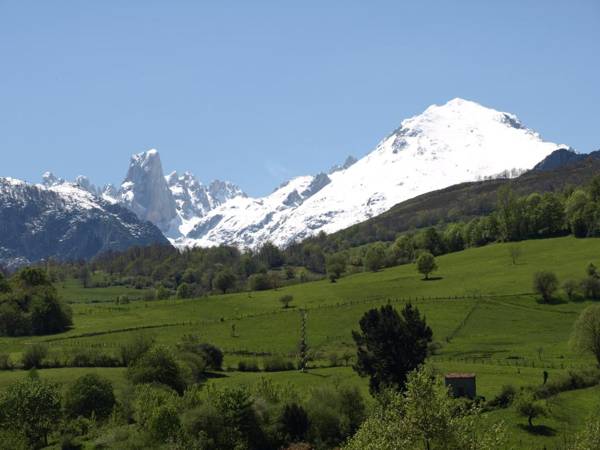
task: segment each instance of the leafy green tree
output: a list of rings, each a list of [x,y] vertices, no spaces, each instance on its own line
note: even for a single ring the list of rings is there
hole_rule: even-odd
[[[175,392],[165,387],[155,385],[144,384],[136,386],[133,404],[133,418],[141,427],[149,432],[155,441],[164,442],[170,438],[174,438],[181,426],[178,413],[181,408],[180,401]]]
[[[248,283],[250,290],[257,291],[267,290],[273,288],[272,279],[265,273],[257,273],[259,274],[254,274],[249,277]]]
[[[230,268],[225,268],[218,272],[214,279],[213,283],[214,287],[220,290],[224,294],[235,286],[236,282],[236,277]]]
[[[415,244],[414,239],[412,235],[405,234],[396,239],[393,245],[396,248],[398,261],[404,263],[413,262],[415,255]]]
[[[2,272],[0,270],[0,294],[7,293],[11,291],[11,288],[7,280]]]
[[[121,360],[125,366],[129,366],[136,361],[153,347],[154,343],[154,339],[144,334],[136,334],[120,347]]]
[[[9,385],[0,397],[0,424],[5,428],[24,434],[32,447],[46,446],[48,442],[48,435],[55,427],[60,418],[61,412],[60,394],[56,386],[32,377],[29,377]]]
[[[426,250],[434,255],[439,255],[445,253],[445,247],[444,242],[442,236],[438,232],[435,227],[428,227],[424,232],[419,235],[419,247]]]
[[[583,310],[580,314],[574,325],[570,343],[574,349],[583,353],[591,353],[596,359],[598,365],[600,368],[600,305],[592,305]]]
[[[384,266],[385,258],[386,254],[385,253],[386,249],[384,245],[380,243],[375,243],[368,248],[365,254],[364,259],[365,269],[375,272],[379,270]]]
[[[258,251],[258,259],[262,262],[269,268],[278,268],[284,265],[285,261],[284,255],[279,248],[270,242],[265,242]]]
[[[554,273],[549,271],[541,271],[534,274],[533,283],[533,287],[535,292],[542,296],[543,302],[549,303],[558,288],[559,284],[558,279]]]
[[[335,282],[341,275],[346,269],[346,257],[342,254],[338,253],[330,256],[326,258],[326,270],[328,275],[331,282]]]
[[[429,275],[437,269],[437,264],[435,258],[432,254],[427,252],[422,252],[419,256],[417,260],[417,268],[418,272],[424,275],[426,281],[429,279]]]
[[[600,408],[596,408],[596,409],[585,422],[582,430],[576,435],[574,443],[569,448],[569,450],[581,450],[600,449]]]
[[[536,400],[532,392],[528,391],[524,391],[515,399],[515,409],[520,415],[527,418],[529,427],[533,427],[533,420],[538,417],[546,415],[546,409],[544,403],[540,400]]]
[[[65,410],[68,415],[72,417],[82,416],[89,418],[93,416],[101,419],[109,416],[115,404],[115,398],[112,383],[107,379],[95,374],[87,374],[78,378],[72,386],[67,391],[65,397]]]
[[[296,403],[291,403],[285,405],[278,420],[280,433],[284,436],[285,441],[290,442],[300,442],[305,440],[309,426],[309,420],[308,415],[304,408]]]
[[[23,365],[23,368],[27,370],[34,368],[41,368],[44,359],[48,353],[48,348],[46,344],[40,343],[34,343],[27,347],[23,353],[21,360]]]
[[[163,285],[161,284],[156,288],[155,293],[155,295],[157,300],[164,300],[168,299],[171,295],[171,291]]]
[[[284,295],[279,298],[279,302],[282,304],[285,309],[289,308],[289,304],[293,301],[293,296],[291,295]]]
[[[444,246],[448,251],[453,252],[459,251],[464,249],[466,244],[464,238],[465,228],[464,224],[460,223],[456,223],[454,224],[450,224],[446,229],[443,236]]]
[[[428,354],[428,347],[432,339],[432,331],[420,314],[419,310],[408,303],[402,310],[400,314],[389,304],[378,309],[372,309],[365,313],[359,322],[361,331],[353,331],[352,335],[357,347],[357,362],[354,368],[360,376],[370,376],[370,388],[372,392],[379,392],[383,387],[403,388],[408,374],[424,362]]]
[[[59,301],[56,291],[52,288],[39,290],[32,294],[29,307],[32,333],[36,335],[40,335],[56,333],[64,331],[72,325],[72,313],[70,308]]]
[[[568,280],[563,283],[563,289],[569,301],[572,301],[576,299],[578,295],[579,285],[575,280]]]
[[[185,299],[190,297],[192,294],[192,290],[190,286],[190,285],[185,282],[183,282],[178,286],[176,294],[177,298],[181,299]]]
[[[180,366],[167,347],[155,346],[145,353],[131,365],[127,368],[127,376],[134,384],[153,383],[162,384],[171,388],[180,393],[184,391],[186,384]]]
[[[506,447],[506,431],[503,423],[497,422],[491,425],[483,419],[481,411],[478,407],[461,407],[457,400],[451,398],[446,388],[430,367],[427,366],[408,374],[405,392],[388,391],[383,395],[371,414],[362,424],[357,432],[344,448],[348,450],[395,450],[399,449],[424,450],[436,449],[453,450],[494,450]]]

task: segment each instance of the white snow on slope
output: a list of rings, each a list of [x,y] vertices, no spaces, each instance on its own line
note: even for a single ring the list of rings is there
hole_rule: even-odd
[[[493,110],[473,102],[457,98],[441,106],[433,105],[417,116],[404,120],[398,129],[379,143],[373,151],[349,167],[332,173],[308,194],[304,192],[316,177],[298,177],[265,198],[235,198],[226,202],[199,219],[193,228],[183,236],[171,240],[177,246],[232,244],[244,247],[255,247],[267,241],[283,246],[322,231],[331,233],[367,219],[383,212],[400,202],[424,193],[459,183],[495,176],[507,171],[517,173],[530,168],[560,146],[542,140],[538,134],[524,127],[514,115]]]

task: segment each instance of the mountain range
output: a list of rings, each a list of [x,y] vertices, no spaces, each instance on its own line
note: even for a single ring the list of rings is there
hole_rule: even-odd
[[[0,215],[10,221],[12,213],[6,200],[27,191],[30,198],[43,198],[51,210],[62,202],[88,219],[97,214],[106,224],[108,212],[118,217],[114,226],[125,220],[131,230],[132,238],[111,246],[111,237],[104,236],[102,245],[93,245],[93,251],[65,251],[45,256],[72,257],[88,257],[97,251],[150,242],[166,242],[165,238],[178,247],[227,244],[254,249],[268,240],[282,247],[322,232],[332,233],[377,216],[405,200],[459,183],[498,178],[513,178],[541,163],[550,168],[581,157],[569,148],[545,141],[535,132],[525,127],[515,115],[490,109],[473,102],[457,98],[442,105],[432,105],[421,114],[402,121],[399,127],[379,142],[374,149],[358,160],[353,157],[325,172],[292,178],[265,197],[251,198],[232,182],[216,180],[205,186],[189,172],[164,174],[159,152],[153,149],[132,156],[125,178],[119,187],[109,185],[99,188],[82,175],[73,182],[68,182],[50,173],[43,174],[43,184],[33,185],[7,178],[1,179]],[[6,246],[3,254],[35,259],[44,257],[42,250],[35,254]],[[40,231],[44,226],[42,207],[38,207],[41,217],[30,217]],[[552,154],[556,156],[550,161],[545,159]]]

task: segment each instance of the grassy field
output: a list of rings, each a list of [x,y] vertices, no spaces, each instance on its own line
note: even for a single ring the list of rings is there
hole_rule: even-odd
[[[53,336],[0,339],[0,352],[9,354],[17,361],[24,348],[34,342],[47,342],[52,352],[68,352],[80,347],[95,348],[114,353],[136,333],[149,334],[161,343],[174,344],[183,334],[195,334],[225,350],[225,367],[234,368],[240,359],[256,359],[260,365],[264,353],[294,357],[299,339],[301,307],[308,310],[308,344],[317,354],[317,365],[326,365],[332,354],[340,355],[353,349],[351,333],[366,310],[389,302],[398,307],[410,300],[425,314],[439,348],[431,362],[441,371],[467,371],[477,373],[478,393],[489,399],[498,393],[503,383],[518,386],[541,384],[543,370],[548,370],[551,378],[573,368],[592,367],[593,358],[575,354],[568,348],[568,339],[577,314],[591,302],[568,302],[559,299],[552,304],[542,304],[532,292],[532,276],[537,271],[547,269],[555,272],[561,281],[582,278],[590,261],[600,265],[600,240],[566,238],[521,242],[522,257],[513,265],[507,245],[496,244],[439,257],[435,280],[423,281],[413,265],[398,266],[375,273],[360,273],[345,277],[333,284],[326,280],[295,285],[271,291],[212,296],[188,300],[143,301],[143,291],[125,288],[83,289],[73,279],[60,286],[61,295],[70,302],[74,313],[74,327],[68,332]],[[574,432],[595,403],[600,403],[600,390],[594,388],[561,394],[551,400],[551,415],[538,421],[549,428],[533,434],[521,427],[524,422],[511,409],[490,413],[490,419],[503,419],[509,424],[514,443],[521,448],[539,448],[557,446],[566,435]],[[347,367],[317,368],[305,375],[297,372],[257,373],[225,372],[224,376],[208,381],[219,385],[256,383],[260,377],[272,378],[275,382],[290,383],[303,392],[318,383],[352,383],[367,392],[367,383]],[[109,377],[120,387],[124,384],[123,369],[99,368],[95,369],[40,369],[42,376],[67,384],[82,373],[94,370]],[[21,371],[0,372],[0,388],[25,374]],[[283,309],[277,299],[287,293],[294,297],[291,308]],[[120,294],[140,299],[123,305],[113,302]]]

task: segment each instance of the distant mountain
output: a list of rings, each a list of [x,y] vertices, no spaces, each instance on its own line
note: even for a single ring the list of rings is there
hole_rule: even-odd
[[[502,177],[514,177],[533,167],[560,146],[542,140],[538,134],[524,126],[516,116],[484,107],[474,102],[455,99],[441,106],[432,105],[419,115],[403,121],[398,129],[381,141],[373,151],[358,161],[352,160],[328,173],[294,178],[266,197],[256,198],[237,196],[189,223],[195,223],[192,228],[183,230],[180,237],[171,235],[173,243],[182,246],[194,245],[207,246],[224,243],[247,247],[256,247],[268,240],[283,246],[321,232],[332,233],[380,214],[402,201],[431,191],[463,182]]]
[[[600,159],[600,150],[586,154],[581,154],[572,149],[566,149],[559,149],[553,152],[536,165],[532,170],[543,171],[552,170],[590,158]]]
[[[66,182],[48,173],[44,177],[44,184],[33,185],[11,178],[0,178],[0,263],[5,266],[13,267],[50,258],[62,260],[81,259],[88,259],[108,250],[123,250],[132,246],[144,246],[157,243],[168,245],[168,241],[156,226],[149,222],[140,221],[137,216],[123,206],[102,199],[83,187]]]

